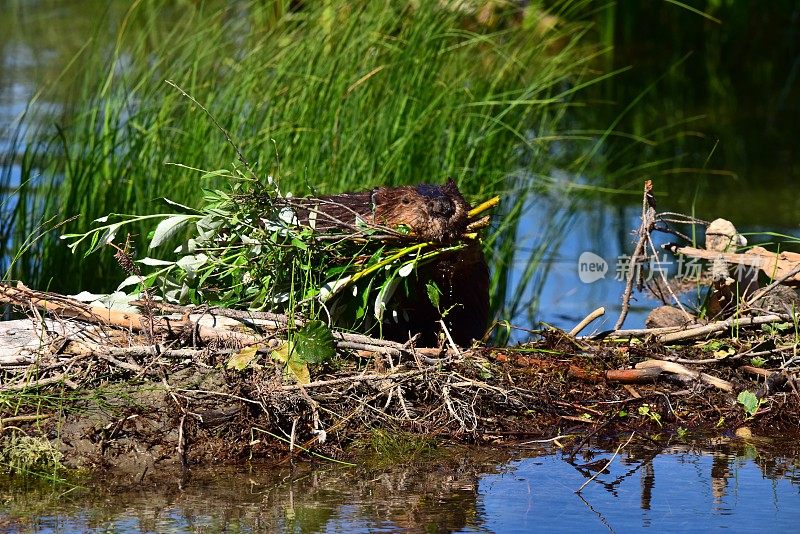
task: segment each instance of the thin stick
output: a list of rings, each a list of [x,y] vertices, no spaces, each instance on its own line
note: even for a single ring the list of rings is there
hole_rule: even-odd
[[[22,391],[24,390],[42,387],[53,384],[64,382],[70,389],[74,389],[67,381],[67,372],[48,378],[10,385],[5,386],[0,386],[0,391]]]
[[[588,315],[581,321],[571,330],[570,329],[569,335],[574,337],[579,333],[587,326],[596,319],[604,315],[605,313],[605,307],[600,307],[595,310]]]
[[[740,327],[760,325],[792,320],[791,316],[784,314],[772,314],[768,315],[755,317],[735,317],[694,328],[662,335],[657,338],[660,343],[668,343],[692,339],[727,330],[735,325]]]
[[[455,352],[457,356],[461,357],[461,353],[458,347],[455,343],[443,319],[440,319],[440,324],[444,333],[449,344],[451,349]]]
[[[185,413],[180,417],[179,427],[179,431],[177,447],[177,452],[182,466],[186,468],[187,462],[185,444],[185,440],[184,427],[186,415]]]
[[[5,418],[0,418],[0,433],[6,425],[10,423],[23,422],[36,421],[52,417],[52,414],[38,414],[36,415],[31,415],[13,416]]]
[[[633,253],[630,259],[631,263],[627,278],[626,285],[622,298],[622,308],[614,329],[619,330],[623,325],[628,313],[635,275],[637,271],[636,267],[636,263],[643,252],[645,244],[651,228],[654,223],[655,209],[650,206],[651,193],[653,188],[651,180],[647,180],[644,185],[644,191],[642,205],[641,224],[638,232],[639,238]]]
[[[220,123],[216,119],[209,111],[208,109],[201,104],[192,96],[174,82],[170,80],[165,80],[166,83],[172,86],[179,91],[182,95],[190,100],[205,112],[205,113],[213,123],[223,134],[228,142],[235,151],[239,160],[244,166],[250,174],[253,179],[258,179],[245,157],[226,129],[222,127]]]
[[[468,218],[472,219],[484,211],[495,207],[499,204],[500,200],[500,196],[496,196],[488,200],[471,209],[468,213]]]
[[[628,445],[634,436],[636,432],[634,431],[625,443],[618,446],[614,454],[603,467],[603,468],[597,471],[592,477],[585,481],[583,485],[574,492],[578,494],[591,482],[596,478],[604,471],[606,470],[617,456],[622,448]]]
[[[683,313],[685,317],[688,321],[692,321],[695,317],[686,310],[674,292],[666,276],[663,271],[659,269],[659,274],[663,282],[664,286],[678,307]],[[647,238],[647,242],[653,254],[657,259],[658,253],[653,242],[651,237],[648,232]]]
[[[290,437],[289,448],[289,454],[293,454],[294,450],[296,433],[296,428],[298,420],[298,417],[293,418],[293,419]]]
[[[612,339],[652,335],[656,335],[681,331],[686,329],[686,326],[672,326],[670,327],[644,328],[634,329],[612,330],[604,331],[594,335],[584,336],[577,339],[584,340],[599,340],[607,338]]]

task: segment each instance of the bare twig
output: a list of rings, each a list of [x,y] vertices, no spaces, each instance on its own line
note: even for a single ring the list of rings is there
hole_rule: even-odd
[[[67,382],[67,372],[55,376],[16,384],[0,386],[0,391],[21,391],[29,389],[38,388],[57,383],[64,383],[69,386],[70,382]]]
[[[600,307],[595,310],[588,315],[573,328],[569,333],[570,336],[576,336],[587,326],[596,319],[604,315],[605,313],[605,307]]]
[[[733,317],[725,320],[712,323],[658,336],[657,340],[662,343],[672,343],[678,341],[682,341],[699,338],[705,336],[725,331],[734,326],[740,327],[753,326],[788,321],[792,320],[791,316],[784,314],[772,314],[756,317]]]
[[[185,413],[180,417],[177,448],[177,453],[179,457],[181,465],[185,467],[187,463],[185,444],[185,440],[184,427],[186,415]]]
[[[666,288],[672,299],[684,315],[687,320],[690,321],[694,320],[694,316],[688,312],[686,310],[676,295],[672,288],[663,271],[659,269],[658,274],[663,282],[663,286]],[[647,234],[647,242],[654,257],[658,256],[655,246],[649,233]]]
[[[622,308],[618,319],[614,327],[615,330],[620,330],[628,314],[635,276],[640,272],[637,267],[637,263],[644,251],[645,245],[649,235],[655,223],[655,211],[652,193],[653,186],[651,180],[647,180],[644,185],[644,191],[642,203],[641,223],[638,232],[639,238],[633,253],[630,259],[630,266],[628,270],[626,284],[622,299]]]

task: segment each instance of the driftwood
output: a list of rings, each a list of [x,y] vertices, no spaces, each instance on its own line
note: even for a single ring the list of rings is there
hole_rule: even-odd
[[[698,379],[708,384],[727,392],[733,392],[734,388],[731,383],[708,374],[692,370],[679,363],[661,360],[647,360],[636,364],[635,368],[641,370],[648,370],[657,369],[662,372],[672,373],[692,379]]]
[[[604,332],[585,338],[586,339],[619,338],[631,338],[652,337],[660,343],[671,343],[706,338],[714,334],[718,334],[734,328],[743,328],[792,321],[792,316],[787,314],[770,314],[762,316],[746,317],[735,317],[706,324],[677,327],[648,328],[638,329],[615,330]]]
[[[227,341],[245,345],[255,344],[264,341],[263,337],[222,328],[201,324],[202,320],[209,321],[201,316],[192,321],[191,317],[162,316],[152,320],[147,315],[129,312],[124,312],[97,306],[90,306],[57,294],[35,291],[25,288],[16,288],[6,284],[0,284],[0,303],[15,304],[26,308],[34,307],[60,317],[80,320],[92,323],[119,327],[138,332],[149,332],[155,335],[165,335],[194,329],[195,333],[204,341]]]
[[[786,285],[800,285],[800,253],[786,252],[775,253],[757,246],[743,253],[720,252],[685,246],[677,247],[667,247],[676,253],[695,258],[713,261],[721,258],[728,264],[745,266],[757,268],[773,280],[781,279]]]
[[[0,322],[0,367],[32,364],[43,354],[56,349],[72,355],[100,355],[104,357],[137,356],[151,354],[167,357],[187,357],[199,354],[203,349],[184,348],[172,349],[167,340],[182,336],[199,345],[215,344],[217,353],[227,347],[234,349],[255,344],[264,349],[274,348],[282,343],[282,334],[291,322],[298,328],[305,322],[275,313],[209,309],[201,313],[190,313],[194,308],[169,305],[164,310],[180,313],[157,314],[155,309],[151,317],[145,314],[112,310],[99,306],[90,306],[61,295],[0,284],[0,303],[12,304],[24,309],[38,309],[56,318],[32,319]],[[460,353],[451,349],[423,348],[348,332],[334,331],[334,342],[340,350],[356,350],[361,357],[414,355],[429,363],[437,363],[440,358],[451,357]],[[115,347],[105,327],[117,328],[133,333],[154,335],[162,342],[142,345]],[[62,345],[68,341],[72,344],[68,347],[50,347],[53,343]],[[151,318],[153,326],[148,328]]]

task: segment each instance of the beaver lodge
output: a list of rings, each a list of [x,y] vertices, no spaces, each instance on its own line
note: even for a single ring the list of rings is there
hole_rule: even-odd
[[[260,459],[347,458],[351,446],[375,431],[511,447],[532,440],[551,440],[576,452],[595,437],[635,432],[643,439],[665,442],[689,432],[727,432],[743,436],[797,430],[800,413],[797,295],[792,285],[800,284],[800,257],[747,248],[731,223],[719,220],[710,225],[704,249],[688,245],[675,228],[690,221],[681,215],[657,212],[649,181],[643,197],[642,222],[632,256],[634,264],[623,299],[623,312],[612,331],[583,334],[603,310],[593,312],[570,332],[544,327],[520,347],[492,347],[488,318],[488,277],[479,234],[496,199],[471,208],[453,182],[302,199],[281,195],[274,188],[210,193],[202,210],[180,207],[178,213],[164,214],[154,232],[151,247],[184,235],[175,260],[135,259],[115,237],[129,220],[102,220],[86,234],[66,236],[73,248],[89,242],[89,252],[111,245],[128,277],[122,284],[131,294],[65,296],[26,288],[22,283],[0,285],[0,300],[21,315],[0,324],[0,422],[5,463],[15,465],[115,466],[142,475],[150,468]],[[656,249],[650,234],[667,231],[680,241],[666,248],[673,254],[700,259],[712,268],[703,283],[707,297],[703,316],[691,312],[675,297],[682,289],[657,276],[650,288],[665,296],[665,306],[653,311],[645,329],[622,329],[629,300]]]

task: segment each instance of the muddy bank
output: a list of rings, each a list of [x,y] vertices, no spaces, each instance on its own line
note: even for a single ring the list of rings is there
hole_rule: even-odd
[[[63,320],[38,323],[39,346],[3,367],[2,397],[1,420],[6,449],[20,436],[43,438],[60,453],[60,462],[67,467],[122,471],[139,480],[160,469],[187,466],[205,466],[261,460],[283,464],[294,458],[349,459],[353,443],[363,447],[377,431],[404,437],[396,446],[415,447],[414,439],[512,446],[536,440],[549,440],[576,452],[594,438],[635,431],[653,439],[697,433],[768,436],[797,434],[800,411],[797,376],[785,347],[793,346],[794,334],[741,328],[736,339],[726,337],[668,345],[649,335],[598,339],[578,338],[556,330],[542,331],[538,340],[516,348],[418,349],[384,341],[356,343],[342,335],[338,340],[336,357],[321,365],[309,365],[309,380],[302,383],[288,374],[286,365],[272,357],[267,341],[252,350],[247,365],[239,369],[229,363],[244,351],[219,342],[185,341],[184,346],[130,345],[137,339],[112,329],[97,329],[85,322]],[[86,339],[94,335],[104,338],[102,345]],[[6,327],[5,338],[22,336],[20,327],[12,336]]]

